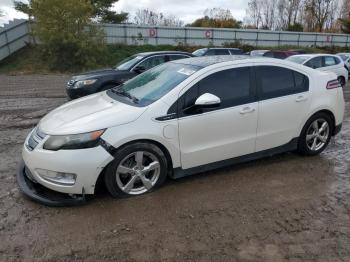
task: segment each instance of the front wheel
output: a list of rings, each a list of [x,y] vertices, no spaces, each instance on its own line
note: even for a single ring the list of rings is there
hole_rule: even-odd
[[[113,197],[123,197],[135,195],[140,195],[151,191],[162,184],[165,180],[167,175],[167,160],[163,152],[155,145],[147,143],[134,143],[124,147],[115,154],[115,158],[107,168],[105,176],[105,183],[108,190]]]
[[[316,155],[321,153],[327,146],[331,138],[332,133],[333,129],[333,123],[329,115],[324,113],[318,113],[313,116],[308,120],[303,129],[300,138],[299,137],[298,150],[299,152],[305,155]]]

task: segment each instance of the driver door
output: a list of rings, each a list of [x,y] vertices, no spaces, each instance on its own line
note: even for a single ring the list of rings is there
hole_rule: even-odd
[[[180,96],[178,104],[179,116],[179,138],[182,168],[186,169],[248,154],[255,152],[255,145],[258,117],[258,104],[256,101],[256,93],[254,84],[252,80],[252,69],[249,67],[242,67],[223,70],[208,75],[188,89],[185,93]],[[206,93],[212,94],[218,97],[222,101],[218,107],[196,108],[194,104],[197,98]]]

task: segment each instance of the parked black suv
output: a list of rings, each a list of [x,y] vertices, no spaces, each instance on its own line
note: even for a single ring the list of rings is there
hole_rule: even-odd
[[[118,85],[151,68],[166,62],[174,60],[192,57],[192,54],[184,52],[170,51],[162,51],[160,52],[149,52],[136,54],[122,61],[113,68],[88,72],[73,77],[67,84],[66,92],[71,99],[82,97],[87,95],[106,90]]]
[[[225,55],[242,55],[244,54],[243,50],[242,50],[238,48],[201,48],[203,49],[199,49],[193,52],[192,55],[199,57],[202,56],[208,56]]]

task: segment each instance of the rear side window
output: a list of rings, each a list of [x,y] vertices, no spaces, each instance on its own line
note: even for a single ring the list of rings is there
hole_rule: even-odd
[[[263,56],[268,57],[274,58],[274,56],[273,52],[269,51],[265,53],[264,52]]]
[[[183,55],[169,55],[168,58],[169,56],[169,61],[172,61],[182,59],[189,58],[189,56]]]
[[[216,49],[215,51],[215,55],[229,55],[230,54],[228,50],[226,49]]]
[[[284,53],[282,52],[275,52],[274,55],[275,58],[280,59],[284,59],[288,56]]]
[[[311,68],[315,68],[314,69],[323,67],[322,57],[316,57],[314,58],[313,58],[307,62],[306,61],[305,66],[307,66]]]
[[[182,97],[182,109],[186,109],[194,105],[196,99],[203,94],[208,93],[215,95],[221,99],[221,104],[219,108],[214,108],[217,109],[231,107],[243,104],[249,103],[255,100],[255,93],[251,83],[251,71],[250,67],[244,67],[238,68],[230,69],[214,73],[201,80],[196,84],[189,89]]]
[[[309,85],[308,78],[304,75],[295,71],[281,67],[273,66],[260,66],[255,69],[257,69],[257,75],[260,97],[261,101],[262,100],[273,98],[287,95],[294,94],[307,91],[309,89]]]
[[[239,49],[231,49],[229,50],[232,55],[239,55],[243,54],[243,51]]]

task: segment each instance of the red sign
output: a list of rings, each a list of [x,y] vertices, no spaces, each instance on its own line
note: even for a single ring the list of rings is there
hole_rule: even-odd
[[[205,37],[207,38],[211,38],[212,34],[212,31],[211,30],[207,30],[205,33]]]
[[[157,30],[152,28],[153,29],[149,29],[149,37],[156,37],[157,35]]]

